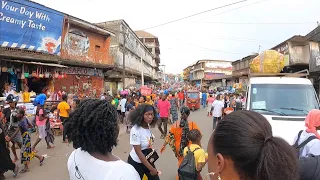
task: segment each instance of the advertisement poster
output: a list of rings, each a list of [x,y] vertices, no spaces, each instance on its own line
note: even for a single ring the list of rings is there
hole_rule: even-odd
[[[1,0],[0,9],[0,46],[3,47],[23,49],[33,51],[42,52],[50,54],[60,54],[61,37],[63,24],[64,15],[62,13],[58,12],[36,3],[24,0]]]

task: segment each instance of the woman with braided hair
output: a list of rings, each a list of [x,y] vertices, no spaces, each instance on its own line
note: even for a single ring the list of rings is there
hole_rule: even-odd
[[[112,153],[113,148],[117,145],[119,132],[119,128],[117,118],[117,112],[111,103],[105,100],[87,99],[81,101],[77,108],[70,115],[68,122],[66,123],[65,130],[69,140],[73,142],[73,146],[76,150],[73,151],[69,157],[68,162],[68,168],[70,180],[82,180],[87,179],[96,180],[100,179],[125,180],[139,180],[140,178],[138,174],[132,166],[124,162],[114,155]]]
[[[201,132],[199,128],[196,123],[188,120],[188,118],[190,114],[190,110],[188,107],[184,106],[180,109],[181,115],[181,120],[176,121],[171,127],[168,135],[166,136],[165,141],[162,147],[160,152],[162,153],[165,149],[166,145],[169,144],[175,155],[178,160],[178,167],[179,167],[184,158],[183,153],[184,148],[190,145],[191,141],[189,140],[188,135],[190,130],[197,129]]]

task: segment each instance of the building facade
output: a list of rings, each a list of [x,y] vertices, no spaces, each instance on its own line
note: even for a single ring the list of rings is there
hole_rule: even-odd
[[[145,31],[139,30],[140,31],[135,31],[136,34],[139,38],[142,43],[145,44],[145,45],[152,54],[153,54],[155,61],[159,67],[160,61],[160,46],[158,37],[155,36]]]
[[[113,68],[114,64],[112,60],[109,56],[110,38],[113,34],[106,30],[93,24],[71,16],[31,1],[11,1],[3,0],[5,6],[24,11],[35,15],[28,17],[29,23],[15,24],[5,21],[0,21],[0,73],[0,89],[2,90],[5,86],[10,85],[12,89],[18,92],[23,90],[27,85],[30,91],[40,94],[44,88],[52,94],[59,92],[63,92],[75,94],[81,96],[99,97],[104,91],[104,72]],[[19,19],[22,23],[27,18],[19,11],[10,11],[10,8],[4,8],[2,12],[4,16],[10,17],[13,19]],[[36,13],[42,13],[41,18],[35,16]]]
[[[144,81],[146,82],[154,80],[158,78],[157,71],[158,65],[154,56],[139,38],[124,20],[116,20],[114,21],[109,21],[96,24],[105,29],[109,29],[115,33],[115,36],[111,38],[110,47],[110,56],[114,64],[114,68],[108,72],[106,74],[109,80],[110,80],[108,85],[111,87],[117,87],[117,91],[118,90],[122,89],[123,84],[121,80],[122,76],[123,62],[123,56],[125,53],[125,69],[126,75],[125,82],[125,86],[134,85],[141,82],[141,72],[144,71]]]
[[[69,65],[68,69],[58,68],[54,71],[61,72],[67,76],[62,79],[55,80],[55,88],[74,94],[81,94],[92,97],[97,97],[105,92],[104,83],[104,74],[102,72],[112,68],[114,64],[112,60],[109,56],[110,39],[113,34],[110,32],[95,25],[71,16],[65,16],[64,26],[62,36],[61,51],[62,63]]]
[[[226,76],[230,76],[232,73],[232,67],[231,62],[222,60],[199,60],[197,62],[185,69],[185,73],[184,77],[186,77],[188,72],[189,76],[189,80],[191,84],[195,85],[200,88],[205,87],[205,88],[212,87],[214,88],[219,87],[223,85],[223,81],[221,79]]]

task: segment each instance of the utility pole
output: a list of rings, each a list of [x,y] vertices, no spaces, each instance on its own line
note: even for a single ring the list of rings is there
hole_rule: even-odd
[[[141,70],[141,85],[144,86],[144,72],[143,67],[144,69],[143,62],[142,53],[141,55],[141,64],[140,62]]]
[[[125,88],[125,60],[126,46],[126,33],[124,32],[122,32],[123,36],[123,66],[122,68],[123,72],[122,77],[123,87],[123,91]]]

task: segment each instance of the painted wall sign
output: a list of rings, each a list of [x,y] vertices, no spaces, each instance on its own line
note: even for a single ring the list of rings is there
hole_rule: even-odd
[[[63,24],[64,15],[61,13],[45,7],[39,4],[24,0],[1,0],[0,9],[0,46],[3,47],[17,48],[29,50],[34,51],[43,52],[51,54],[60,54],[61,37]]]
[[[73,75],[77,75],[94,76],[103,76],[103,74],[102,70],[98,69],[87,68],[75,67],[71,67],[67,68],[56,68],[55,71],[59,71],[65,73]]]
[[[88,55],[89,48],[90,46],[90,42],[88,36],[83,32],[79,30],[75,29],[70,29],[66,36],[64,41],[65,47],[69,54],[73,55],[86,56]]]

